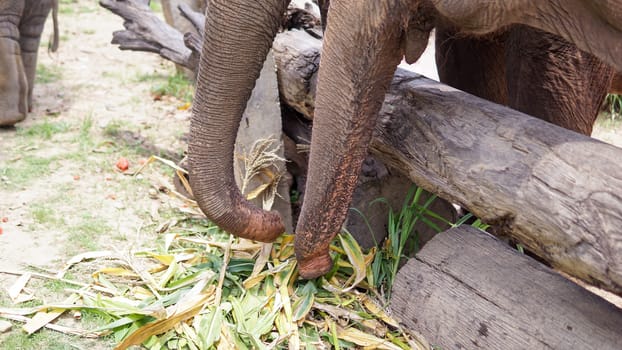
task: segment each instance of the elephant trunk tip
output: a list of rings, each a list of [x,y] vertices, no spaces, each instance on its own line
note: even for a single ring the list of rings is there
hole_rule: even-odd
[[[241,232],[231,232],[235,235],[244,238],[267,243],[273,242],[278,237],[285,232],[285,227],[281,218],[277,212],[271,211],[269,212],[262,212],[258,213],[256,212],[249,216],[248,223]]]
[[[299,273],[302,278],[307,279],[313,279],[324,275],[332,269],[333,263],[332,259],[327,248],[327,250],[321,253],[314,256],[310,256],[305,258],[297,258],[298,262]]]

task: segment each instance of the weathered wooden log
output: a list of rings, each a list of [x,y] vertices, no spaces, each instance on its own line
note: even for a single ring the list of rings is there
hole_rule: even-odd
[[[174,28],[168,25],[152,12],[148,5],[148,1],[134,0],[100,0],[100,5],[125,19],[124,26],[126,30],[113,32],[112,44],[118,44],[120,49],[125,50],[144,51],[157,53],[164,58],[192,70],[196,70],[196,60],[191,57],[192,51],[184,45],[184,38],[183,34]]]
[[[397,318],[409,329],[417,331],[432,344],[445,349],[619,349],[622,344],[622,310],[568,280],[534,260],[519,253],[490,235],[469,226],[463,226],[442,233],[433,238],[422,250],[401,269],[395,280],[391,308]]]
[[[197,16],[204,20],[205,16],[203,15],[206,5],[205,0],[161,0],[162,10],[166,23],[184,34],[185,39],[187,34],[200,38],[204,29],[204,23],[201,23],[201,26],[194,22],[195,16]],[[193,82],[196,78],[196,69],[191,69],[176,63],[177,72],[183,74]],[[190,66],[194,67],[198,67],[198,53],[196,54],[197,61],[192,57],[187,61]],[[188,42],[184,41],[185,45],[192,50],[193,47],[188,45]]]
[[[193,72],[195,77],[198,66],[198,56],[202,47],[195,45],[190,45],[201,41],[205,19],[205,15],[197,11],[187,4],[177,0],[165,1],[165,15],[171,23],[180,22],[183,17],[187,22],[179,26],[187,30],[179,30],[161,20],[157,15],[152,12],[146,0],[99,0],[100,5],[124,19],[124,26],[126,30],[114,32],[112,43],[119,45],[119,49],[158,53],[162,57]],[[309,36],[317,39],[321,37],[321,31],[319,31],[319,19],[315,17],[304,9],[290,8],[283,20],[283,24],[287,29],[300,28],[305,29]],[[203,5],[203,1],[194,1],[196,6]],[[176,10],[180,12],[171,13]]]
[[[273,49],[277,66],[280,94],[283,101],[308,118],[312,118],[314,107],[314,102],[322,41],[313,37],[302,30],[291,30],[278,34],[273,44]]]
[[[408,72],[398,70],[380,115],[372,150],[382,161],[403,173],[420,186],[450,201],[458,203],[489,223],[505,226],[513,237],[555,267],[583,280],[622,295],[622,170],[622,150],[587,137],[560,128],[505,107],[499,106]],[[279,75],[280,94],[284,101],[304,115],[311,117],[321,42],[304,31],[292,30],[278,35],[273,47]]]
[[[409,72],[398,71],[381,112],[371,150],[388,164],[405,172],[414,182],[428,190],[465,207],[486,222],[505,226],[513,237],[557,268],[581,279],[622,295],[622,165],[622,150],[594,139],[569,131],[505,107],[499,106]]]

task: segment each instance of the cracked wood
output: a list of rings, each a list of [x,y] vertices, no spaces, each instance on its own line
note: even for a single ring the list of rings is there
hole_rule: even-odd
[[[469,226],[461,226],[438,235],[429,242],[414,259],[410,259],[397,275],[394,286],[391,309],[397,317],[407,328],[421,333],[430,343],[445,349],[619,349],[622,314],[621,310],[532,259],[515,251],[493,237]]]

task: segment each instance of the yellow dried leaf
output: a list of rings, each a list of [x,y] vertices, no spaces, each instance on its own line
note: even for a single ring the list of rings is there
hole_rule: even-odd
[[[243,283],[244,288],[246,289],[250,289],[262,282],[270,272],[269,271],[265,271],[263,272],[258,274],[250,277],[246,279]]]
[[[148,253],[149,256],[157,260],[163,264],[168,266],[169,265],[175,261],[175,256],[173,255],[167,254],[169,255],[162,255],[158,254]]]
[[[267,184],[262,184],[257,187],[253,190],[249,192],[246,196],[247,201],[248,200],[251,200],[256,198],[267,189],[270,185],[269,183]]]
[[[135,298],[139,300],[144,300],[148,298],[152,298],[154,296],[152,292],[148,289],[140,286],[138,286],[131,289],[131,295]]]
[[[397,328],[399,327],[399,323],[388,315],[377,303],[367,296],[363,294],[359,294],[359,298],[367,310],[373,315],[380,319],[387,324],[393,327]]]
[[[187,110],[191,107],[191,103],[187,102],[183,104],[178,106],[177,107],[178,110],[183,111]]]
[[[154,267],[149,269],[148,272],[151,274],[153,274],[164,271],[164,270],[168,269],[168,265],[160,264],[162,265],[156,266]]]
[[[339,235],[340,242],[353,268],[355,273],[354,280],[351,286],[344,289],[344,291],[348,291],[355,287],[361,281],[366,278],[366,267],[365,258],[360,247],[354,238],[349,233],[345,233]]]
[[[46,311],[37,312],[34,317],[27,322],[22,328],[25,330],[28,335],[32,334],[57,318],[68,309],[60,308],[56,308]],[[75,303],[79,298],[78,294],[73,294],[62,303],[71,305]]]
[[[180,322],[182,322],[194,316],[200,312],[213,294],[214,293],[206,293],[195,295],[184,298],[167,313],[167,317],[147,324],[141,327],[131,334],[115,347],[115,350],[122,350],[134,345],[138,345],[153,335],[161,334],[171,329]]]
[[[71,258],[61,270],[57,273],[56,278],[62,278],[69,269],[74,265],[85,260],[89,260],[94,259],[106,257],[113,257],[115,252],[109,251],[95,251],[79,254]]]
[[[401,350],[401,348],[387,340],[382,339],[375,336],[359,330],[355,328],[343,328],[337,325],[336,328],[337,336],[338,338],[346,341],[351,342],[359,346],[376,349],[395,350]]]
[[[105,274],[115,276],[135,277],[139,277],[138,276],[134,271],[124,268],[118,267],[107,267],[99,270],[94,273],[93,274],[93,278],[98,278],[96,277],[100,274]]]

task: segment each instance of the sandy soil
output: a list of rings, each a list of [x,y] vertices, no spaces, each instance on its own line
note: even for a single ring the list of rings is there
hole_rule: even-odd
[[[34,265],[53,271],[58,270],[69,257],[88,250],[119,249],[144,240],[155,234],[154,227],[158,225],[160,209],[168,203],[153,193],[153,174],[149,170],[137,177],[124,175],[115,169],[116,160],[122,156],[129,158],[131,171],[153,153],[178,158],[186,148],[182,136],[188,128],[189,112],[180,101],[170,97],[155,102],[151,91],[159,84],[166,84],[167,78],[175,72],[174,65],[152,54],[121,51],[110,43],[113,31],[122,29],[122,20],[90,0],[78,0],[61,4],[61,43],[58,53],[48,54],[45,47],[51,31],[51,21],[48,21],[38,64],[58,76],[50,82],[36,84],[33,113],[15,128],[0,129],[0,227],[0,271],[23,271],[27,265]],[[16,278],[0,272],[0,297],[6,298],[5,290]],[[0,336],[0,349],[5,338]]]
[[[2,164],[10,166],[29,156],[58,158],[50,164],[50,173],[18,188],[10,185],[13,180],[5,174],[0,199],[0,216],[9,221],[2,223],[3,233],[0,237],[0,250],[10,253],[0,255],[0,264],[5,268],[16,268],[24,263],[53,266],[64,239],[61,227],[46,227],[44,231],[33,230],[29,210],[33,204],[42,203],[62,191],[69,198],[57,210],[67,215],[65,219],[71,221],[71,215],[89,212],[111,222],[110,227],[119,227],[121,234],[136,232],[142,220],[136,212],[149,207],[150,197],[124,204],[121,198],[114,199],[108,183],[128,180],[126,176],[114,171],[115,160],[125,151],[118,141],[102,134],[111,123],[119,124],[121,129],[130,130],[135,146],[171,151],[178,154],[186,147],[179,137],[187,130],[189,111],[178,111],[179,101],[155,101],[151,93],[153,81],[141,81],[143,76],[174,74],[173,66],[155,55],[121,51],[110,43],[112,31],[122,29],[122,20],[89,1],[78,1],[73,13],[61,14],[62,36],[61,48],[58,53],[49,55],[45,49],[41,49],[40,64],[60,71],[61,79],[47,84],[36,84],[34,112],[15,129],[0,129],[0,160]],[[93,123],[87,138],[105,143],[85,151],[86,162],[63,159],[67,154],[80,151],[75,139],[82,126],[89,118]],[[25,141],[21,131],[46,122],[66,125],[70,130],[53,135],[48,141],[28,137]],[[139,159],[130,159],[134,166]],[[88,164],[88,160],[93,160],[96,164]]]

